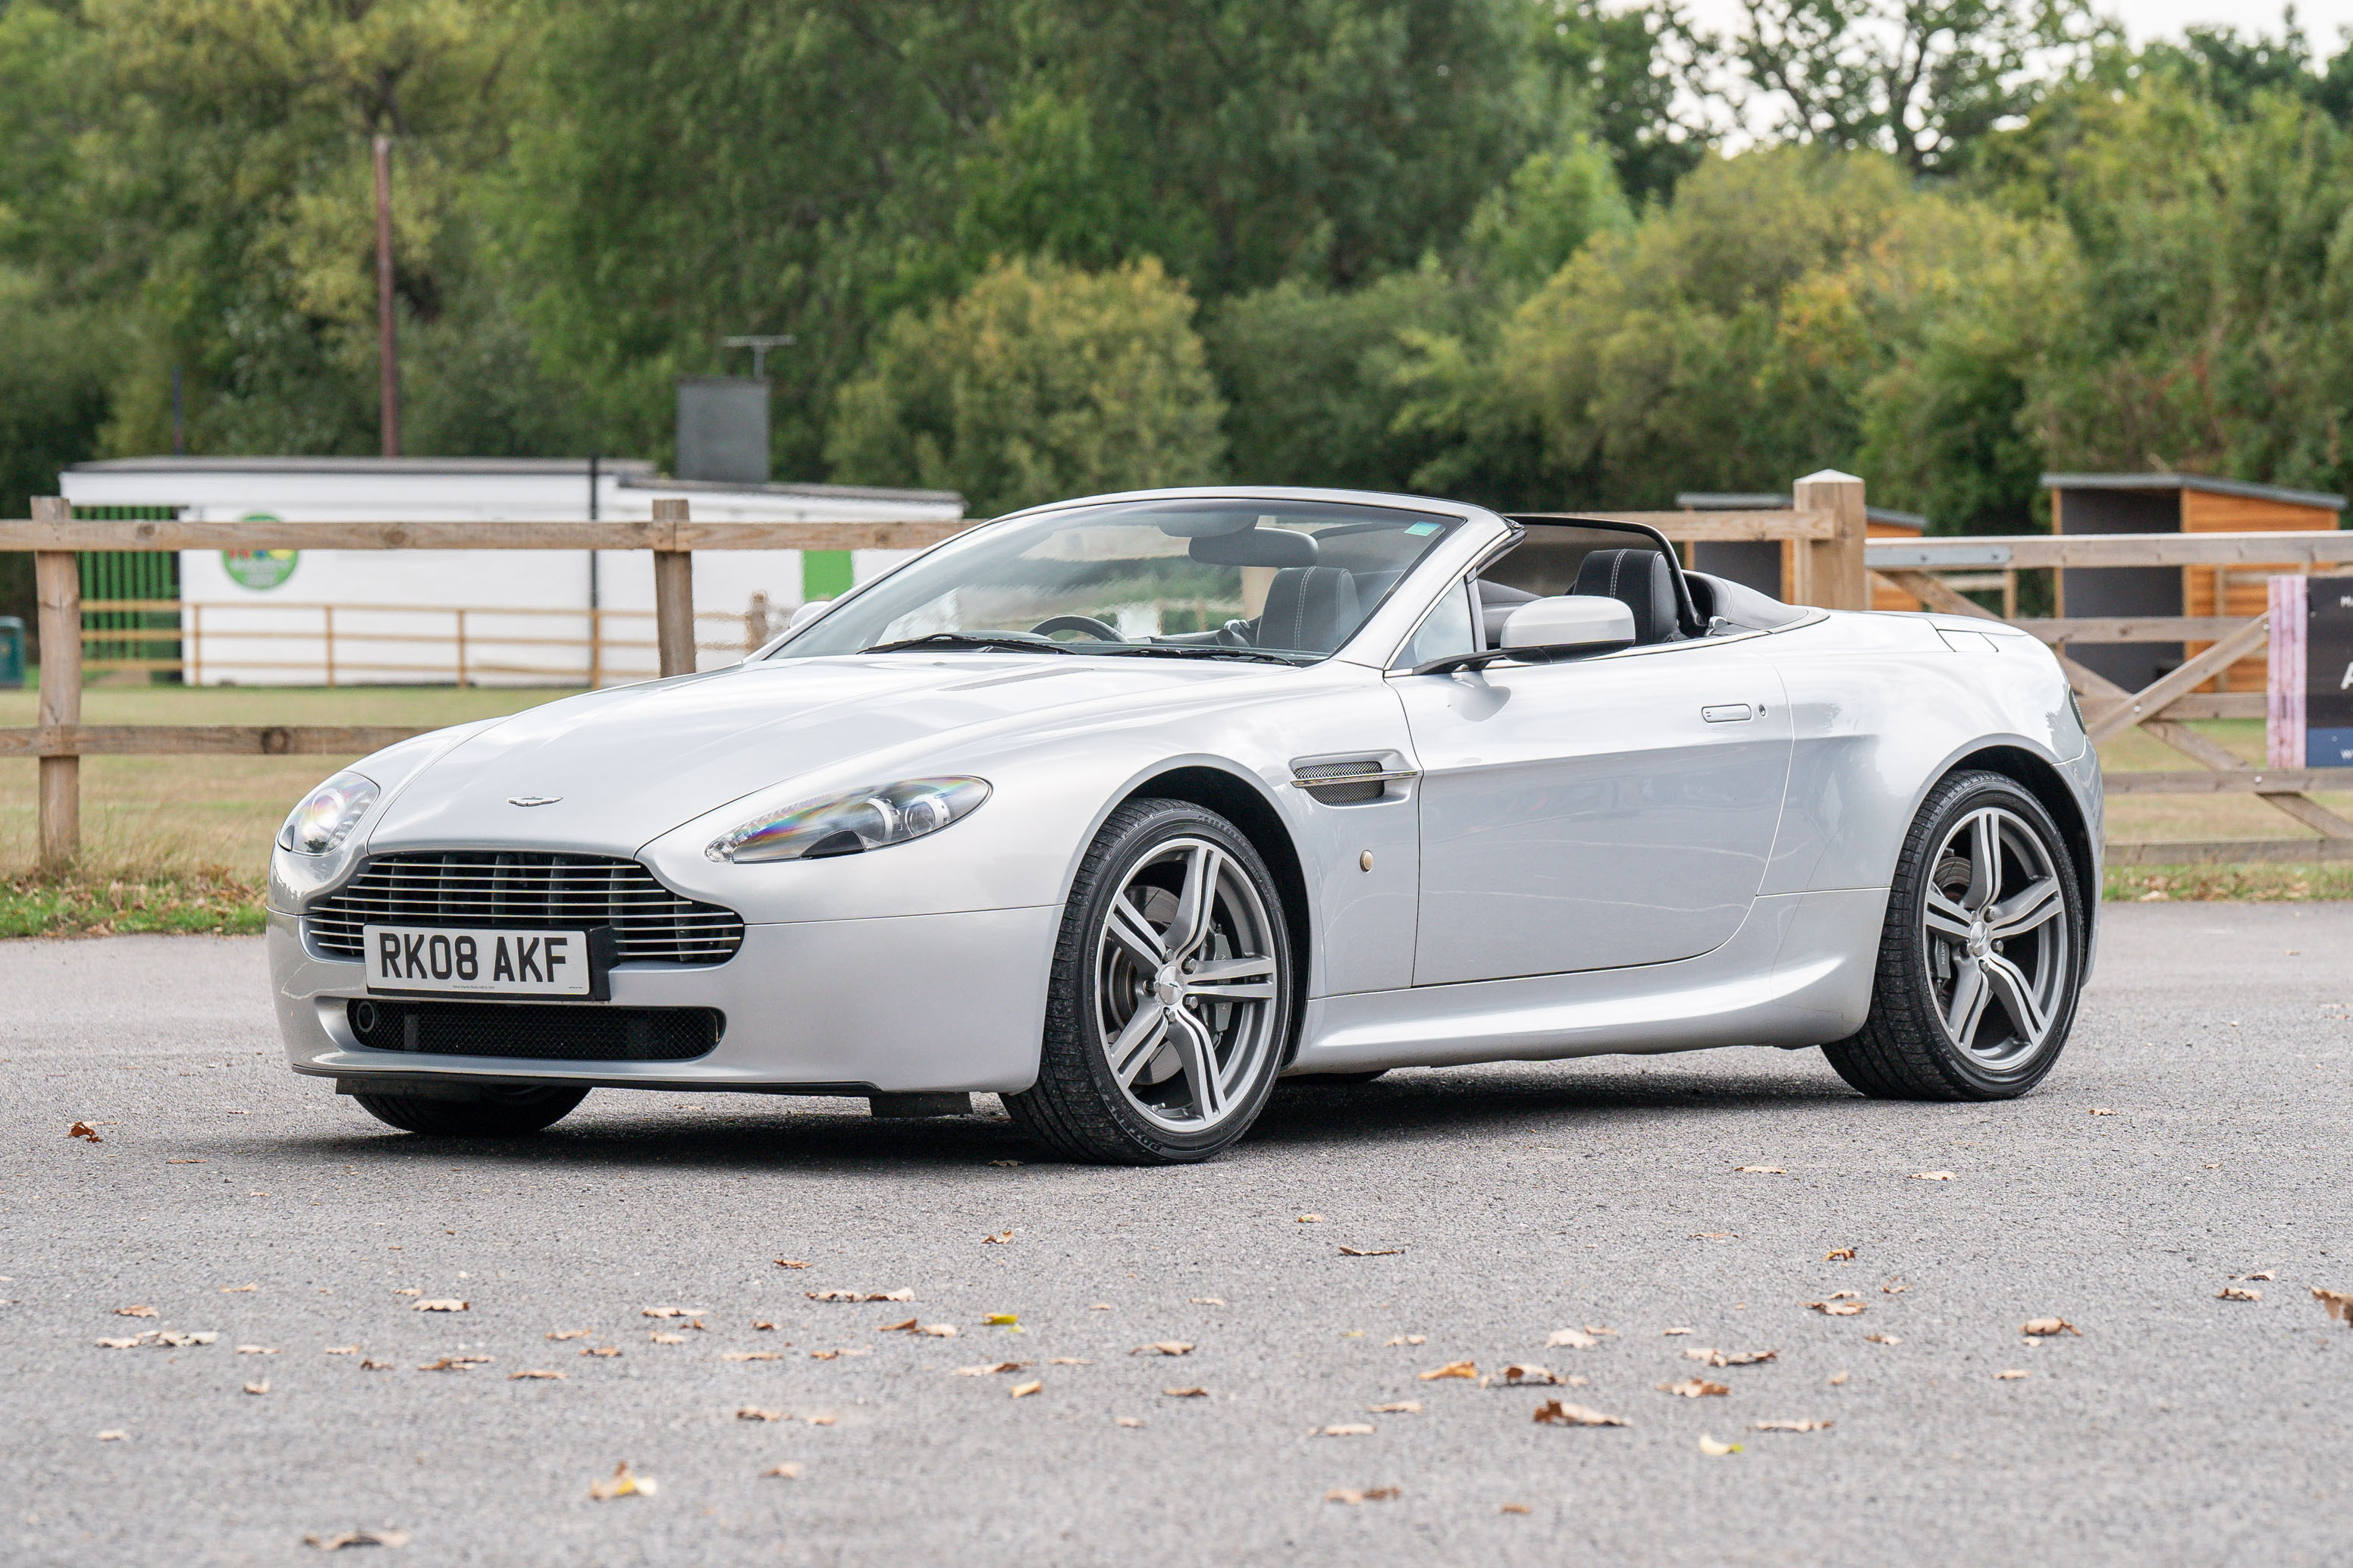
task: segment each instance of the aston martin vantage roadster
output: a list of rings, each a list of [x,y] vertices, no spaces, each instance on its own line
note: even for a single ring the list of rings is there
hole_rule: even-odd
[[[1128,1163],[1200,1161],[1243,1135],[1284,1078],[1717,1047],[1818,1047],[1852,1087],[1871,1097],[1991,1100],[2022,1095],[2053,1070],[2094,953],[2103,810],[2099,764],[2058,663],[2040,643],[1989,619],[1803,609],[1684,565],[1663,535],[1617,521],[1499,513],[1430,499],[1303,489],[1182,489],[1075,500],[983,523],[794,618],[780,637],[730,668],[585,694],[399,742],[329,778],[288,816],[273,856],[267,938],[289,1061],[411,1133],[492,1137],[538,1131],[601,1088],[866,1096],[881,1114],[955,1110],[992,1092],[1026,1132],[1065,1157]]]

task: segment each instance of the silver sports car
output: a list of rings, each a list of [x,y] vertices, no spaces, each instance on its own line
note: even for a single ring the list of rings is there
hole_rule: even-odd
[[[1365,1079],[1389,1068],[1735,1046],[1817,1047],[1868,1096],[1984,1100],[2023,1094],[2053,1068],[2092,958],[2103,813],[2099,765],[2058,664],[2038,642],[1990,621],[1799,609],[1683,565],[1655,531],[1577,517],[1512,517],[1428,499],[1301,489],[1189,489],[1104,497],[1039,508],[974,528],[831,603],[807,605],[782,637],[732,668],[575,697],[395,744],[328,780],[288,817],[272,862],[268,945],[290,1062],[410,1132],[484,1136],[536,1131],[603,1087],[868,1096],[878,1114],[930,1114],[992,1091],[1038,1141],[1077,1159],[1141,1163],[1203,1160],[1246,1131],[1282,1078]]]

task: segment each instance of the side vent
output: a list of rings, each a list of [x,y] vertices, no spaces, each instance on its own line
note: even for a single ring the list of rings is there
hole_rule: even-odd
[[[1389,782],[1416,777],[1413,770],[1386,769],[1379,759],[1355,760],[1294,764],[1293,786],[1306,791],[1315,800],[1329,806],[1372,803],[1384,797]]]

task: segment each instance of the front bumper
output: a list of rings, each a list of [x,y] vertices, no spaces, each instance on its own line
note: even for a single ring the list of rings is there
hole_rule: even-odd
[[[746,926],[740,950],[724,964],[694,968],[652,963],[618,966],[611,972],[611,1005],[717,1008],[727,1020],[720,1044],[705,1056],[686,1061],[578,1061],[417,1055],[360,1047],[344,1016],[344,1003],[367,994],[361,963],[318,958],[304,949],[298,918],[271,911],[267,930],[275,1005],[290,1066],[299,1073],[338,1078],[518,1079],[630,1087],[823,1092],[1010,1092],[1028,1089],[1036,1077],[1050,973],[1061,910],[1055,905],[976,912]]]

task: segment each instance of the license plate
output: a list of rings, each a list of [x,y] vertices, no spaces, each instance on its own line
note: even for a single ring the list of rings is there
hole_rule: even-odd
[[[373,991],[432,992],[511,995],[588,996],[594,983],[587,932],[581,931],[531,931],[365,926],[363,932],[368,989]]]

